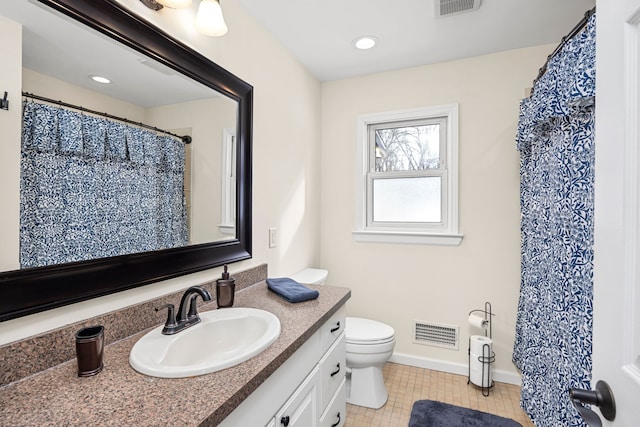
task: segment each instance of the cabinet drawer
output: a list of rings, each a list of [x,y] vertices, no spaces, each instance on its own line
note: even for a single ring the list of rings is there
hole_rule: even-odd
[[[345,335],[343,332],[338,339],[320,361],[321,383],[321,407],[323,411],[326,408],[345,376],[346,365],[345,360]]]
[[[324,354],[344,331],[346,323],[345,320],[346,314],[346,310],[343,305],[337,312],[333,314],[329,320],[325,322],[321,328],[321,337],[322,353]]]
[[[320,422],[320,427],[341,427],[345,424],[346,418],[346,378],[343,379],[336,393],[331,400],[326,410],[322,415]]]

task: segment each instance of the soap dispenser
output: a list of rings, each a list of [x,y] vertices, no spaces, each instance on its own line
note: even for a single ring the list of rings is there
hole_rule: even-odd
[[[234,302],[235,286],[235,279],[230,278],[227,265],[224,265],[224,270],[221,278],[216,280],[216,296],[218,308],[232,307]]]

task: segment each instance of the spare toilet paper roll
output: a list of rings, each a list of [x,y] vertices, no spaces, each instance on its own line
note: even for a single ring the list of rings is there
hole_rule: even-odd
[[[491,387],[492,383],[492,375],[491,368],[488,364],[484,366],[484,372],[482,365],[473,366],[473,363],[469,373],[469,380],[475,385],[481,387]]]
[[[471,326],[482,329],[486,329],[488,326],[488,320],[486,320],[483,314],[474,312],[475,313],[470,313],[468,321]]]
[[[491,355],[492,345],[492,339],[488,337],[481,335],[472,335],[470,338],[470,353],[482,356],[483,354],[483,348],[486,343],[489,347],[488,346],[489,353],[485,349],[485,354]]]
[[[479,335],[472,335],[470,338],[470,370],[469,380],[474,384],[481,387],[489,387],[492,382],[491,367],[489,362],[492,360],[493,351],[492,350],[492,339]]]

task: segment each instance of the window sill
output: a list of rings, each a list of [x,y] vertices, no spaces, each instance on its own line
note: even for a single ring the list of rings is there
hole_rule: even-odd
[[[235,224],[225,225],[227,224],[221,224],[218,226],[220,233],[225,234],[231,235],[235,235]]]
[[[352,231],[353,238],[356,242],[369,243],[390,243],[413,244],[444,246],[459,246],[463,238],[462,234],[408,232],[392,231],[360,231]]]

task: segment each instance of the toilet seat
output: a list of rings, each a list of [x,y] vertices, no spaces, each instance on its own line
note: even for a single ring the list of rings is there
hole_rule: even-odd
[[[395,341],[395,336],[384,340],[367,341],[347,340],[344,341],[348,344],[362,346],[366,346],[381,345],[385,344],[394,343]]]
[[[374,345],[385,344],[395,342],[395,332],[393,328],[383,323],[374,320],[354,317],[347,317],[346,320],[345,338],[347,343],[361,345]]]
[[[389,341],[385,342],[380,342],[364,343],[360,342],[356,343],[350,342],[345,342],[345,350],[347,354],[347,360],[354,356],[349,355],[366,355],[370,357],[375,355],[388,354],[384,359],[385,363],[392,354],[395,344],[395,338],[393,338]],[[346,364],[349,365],[349,359]]]

